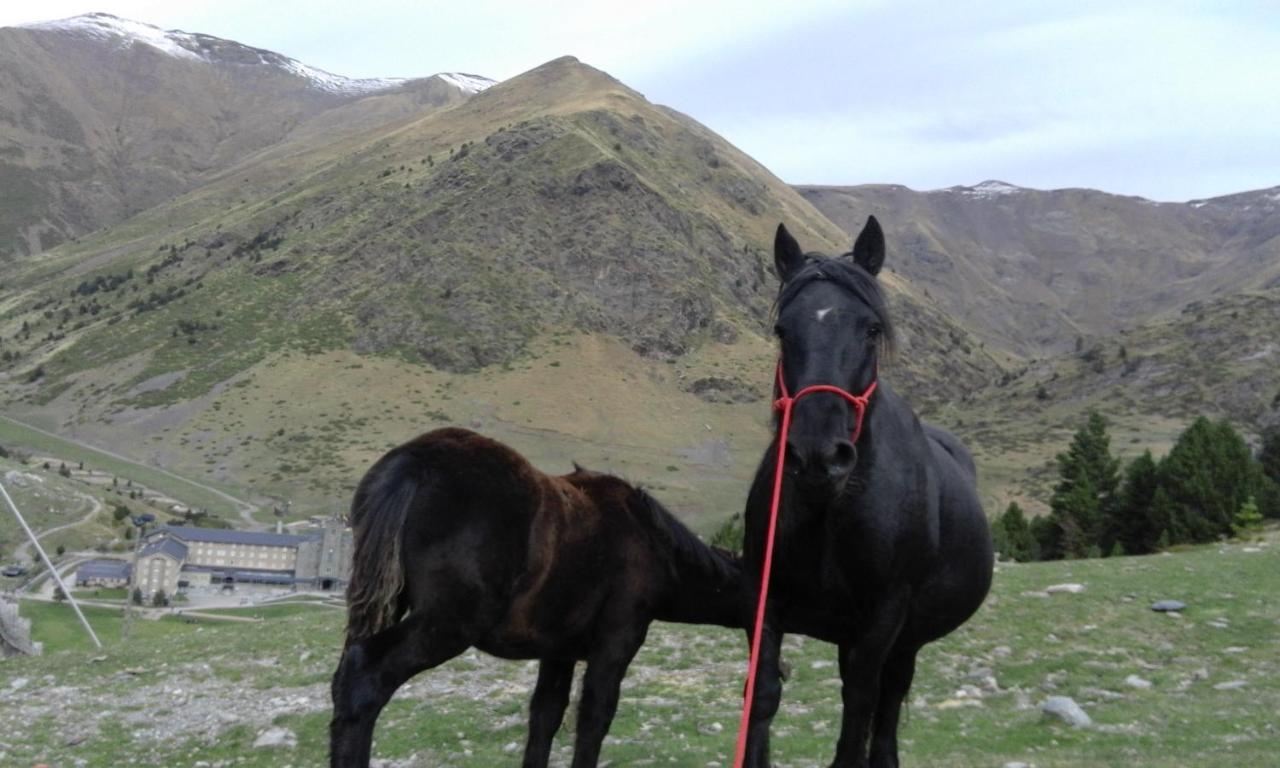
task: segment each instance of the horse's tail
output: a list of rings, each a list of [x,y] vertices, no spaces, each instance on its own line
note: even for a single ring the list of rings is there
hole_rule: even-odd
[[[378,462],[363,478],[353,499],[350,514],[354,543],[351,571],[347,589],[348,618],[346,640],[347,645],[368,637],[395,624],[405,611],[402,595],[404,587],[404,569],[401,559],[401,546],[405,521],[419,491],[420,483],[409,456],[397,452]]]

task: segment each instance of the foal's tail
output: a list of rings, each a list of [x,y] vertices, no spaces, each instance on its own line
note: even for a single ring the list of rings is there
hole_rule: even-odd
[[[363,478],[354,496],[350,513],[350,522],[353,528],[354,547],[350,577],[347,589],[348,620],[346,638],[347,645],[371,636],[395,624],[406,611],[401,598],[404,586],[404,569],[401,559],[401,544],[406,517],[418,494],[420,484],[413,470],[411,456],[396,452],[378,462]]]

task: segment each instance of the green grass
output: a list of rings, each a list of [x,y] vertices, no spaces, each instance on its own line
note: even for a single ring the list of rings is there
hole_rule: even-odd
[[[115,457],[42,432],[0,414],[0,445],[26,448],[36,452],[50,454],[69,462],[84,462],[86,467],[112,473],[123,479],[132,479],[146,486],[198,507],[206,508],[219,515],[234,517],[237,513],[235,505],[225,499],[179,477],[139,463]]]
[[[69,604],[26,600],[21,603],[21,616],[32,620],[32,640],[44,643],[45,656],[59,656],[63,652],[86,652],[95,650],[91,640],[78,620]],[[121,630],[124,622],[122,608],[108,608],[93,606],[81,606],[81,610],[104,646],[108,648],[119,647],[126,642]],[[142,618],[135,615],[130,628],[128,642],[145,644],[152,641],[162,641],[185,629],[182,622],[174,617],[156,619]]]
[[[1274,545],[1252,554],[1234,542],[1166,556],[1000,566],[989,602],[966,627],[923,651],[901,740],[904,766],[984,767],[1022,760],[1043,768],[1102,766],[1263,768],[1275,764],[1275,712],[1280,710],[1280,553]],[[37,621],[37,639],[61,638],[46,657],[8,661],[8,674],[65,687],[57,708],[38,717],[29,742],[16,742],[9,756],[16,764],[85,762],[89,766],[231,761],[243,766],[312,766],[325,764],[327,682],[339,650],[342,616],[338,611],[289,605],[260,610],[270,619],[259,624],[136,622],[135,641],[123,645],[101,612],[93,611],[109,646],[101,653],[88,651],[66,606],[23,605]],[[745,663],[741,632],[656,624],[630,671],[603,758],[617,765],[661,764],[693,767],[729,761]],[[525,735],[524,714],[536,670],[528,663],[502,661],[472,651],[411,681],[387,708],[378,726],[376,755],[426,765],[476,766],[515,765]],[[839,727],[839,685],[830,645],[788,636],[783,652],[794,668],[774,730],[775,762],[780,766],[822,766],[830,761]],[[99,721],[84,742],[69,746],[67,736],[113,702],[163,688],[184,690],[180,701],[146,713],[148,727],[167,728],[170,709],[211,707],[235,713],[214,735],[173,733],[159,742],[135,736],[114,717]],[[1076,698],[1098,725],[1080,732],[1044,721],[1038,708],[1048,691]],[[978,706],[953,708],[947,703],[979,667],[990,668],[1000,687]],[[258,733],[272,723],[295,730],[300,744],[295,749],[267,750],[251,748]],[[1189,604],[1181,619],[1151,612],[1150,602],[1173,597]],[[1045,586],[1066,581],[1083,583],[1084,593],[1036,596]],[[557,738],[554,761],[568,760],[572,724]],[[1122,681],[1132,673],[1153,681],[1152,690],[1131,690]],[[1215,683],[1246,679],[1243,689],[1215,690]],[[308,699],[300,709],[272,703],[291,697]]]
[[[129,596],[129,590],[126,588],[114,588],[98,587],[96,588],[87,588],[73,589],[72,594],[79,599],[102,600],[126,600]]]

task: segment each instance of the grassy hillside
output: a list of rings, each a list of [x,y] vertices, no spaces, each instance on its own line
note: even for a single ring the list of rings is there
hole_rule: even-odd
[[[260,149],[299,137],[332,139],[411,114],[420,114],[467,97],[457,86],[435,76],[397,86],[377,86],[320,73],[320,83],[301,64],[278,54],[207,35],[164,31],[104,14],[91,14],[55,24],[0,28],[0,168],[6,182],[0,188],[0,262],[16,255],[39,252],[103,226],[109,226],[193,188]],[[363,99],[379,88],[385,92]]]
[[[1014,501],[1034,512],[1044,511],[1057,473],[1053,455],[1066,448],[1072,432],[1084,424],[1086,410],[1096,409],[1111,421],[1112,449],[1128,461],[1149,448],[1158,456],[1168,451],[1178,434],[1199,415],[1230,419],[1255,445],[1263,429],[1280,423],[1280,379],[1275,374],[1280,330],[1280,294],[1273,289],[1193,303],[1184,311],[1103,340],[1091,340],[1077,352],[1026,362],[968,399],[928,411],[928,417],[952,428],[969,442],[979,465],[986,508],[994,513]]]
[[[806,199],[848,232],[856,231],[869,213],[880,216],[895,247],[889,265],[927,291],[945,310],[986,341],[1030,358],[1071,351],[1078,336],[1093,341],[1144,324],[1193,302],[1221,298],[1243,290],[1280,286],[1280,187],[1187,203],[1162,203],[1086,189],[1033,190],[993,181],[977,185],[920,192],[896,185],[865,185],[849,187],[797,187]]]
[[[1274,761],[1274,713],[1280,706],[1280,654],[1274,620],[1280,609],[1280,557],[1273,544],[1228,543],[1167,556],[1000,566],[989,602],[966,628],[923,652],[902,736],[903,764],[977,768],[1019,760],[1039,766],[1269,766]],[[329,677],[339,648],[342,614],[328,607],[259,609],[263,624],[142,622],[132,641],[121,643],[116,624],[94,612],[108,648],[95,653],[73,631],[69,608],[26,606],[36,620],[35,635],[54,648],[46,657],[5,661],[8,684],[0,692],[0,725],[32,734],[3,748],[15,764],[84,762],[86,766],[232,761],[243,766],[320,765],[325,761]],[[683,766],[724,765],[731,754],[745,660],[743,639],[734,631],[656,625],[624,683],[623,698],[602,758],[627,766],[653,762]],[[523,745],[525,706],[535,675],[534,667],[470,653],[406,685],[382,716],[375,753],[400,765],[513,766]],[[791,636],[783,649],[794,670],[775,729],[775,758],[780,766],[819,766],[830,761],[839,724],[839,685],[831,646]],[[1097,725],[1081,732],[1044,721],[1038,706],[1050,694],[1072,696]],[[271,724],[296,732],[297,748],[253,748],[253,740]],[[1189,604],[1181,618],[1152,613],[1148,604],[1164,597]],[[1082,583],[1082,594],[1045,594],[1045,586],[1065,582]],[[552,762],[566,764],[571,733],[560,733]],[[1135,689],[1124,681],[1132,674],[1151,682],[1151,689]],[[58,691],[56,701],[39,694]]]
[[[769,247],[776,222],[786,220],[808,248],[839,252],[847,238],[787,186],[707,129],[574,59],[560,59],[422,118],[334,141],[279,144],[188,194],[111,229],[17,263],[0,296],[0,377],[7,408],[31,421],[222,487],[247,489],[261,499],[293,499],[298,513],[341,508],[361,470],[386,447],[440,423],[475,424],[558,470],[572,459],[609,466],[668,493],[664,498],[694,518],[719,519],[740,507],[747,478],[763,445],[772,356],[767,317],[776,290]],[[924,402],[945,402],[999,375],[1002,363],[904,281],[888,280],[903,336],[902,353],[885,374]]]

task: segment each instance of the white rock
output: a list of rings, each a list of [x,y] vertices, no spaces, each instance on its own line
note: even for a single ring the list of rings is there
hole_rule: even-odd
[[[1124,679],[1125,684],[1133,688],[1144,690],[1152,688],[1152,682],[1133,674],[1131,674]]]
[[[1042,703],[1042,711],[1046,716],[1055,718],[1075,728],[1088,728],[1093,725],[1092,720],[1074,700],[1065,696],[1050,696]]]
[[[1236,690],[1247,686],[1247,681],[1242,679],[1238,679],[1216,684],[1212,687],[1216,690]]]
[[[1077,594],[1085,591],[1085,585],[1077,583],[1063,583],[1053,585],[1046,587],[1044,591],[1050,594],[1063,593]]]
[[[292,730],[280,727],[272,727],[261,733],[252,745],[256,748],[281,747],[293,748],[297,746],[297,736]]]

